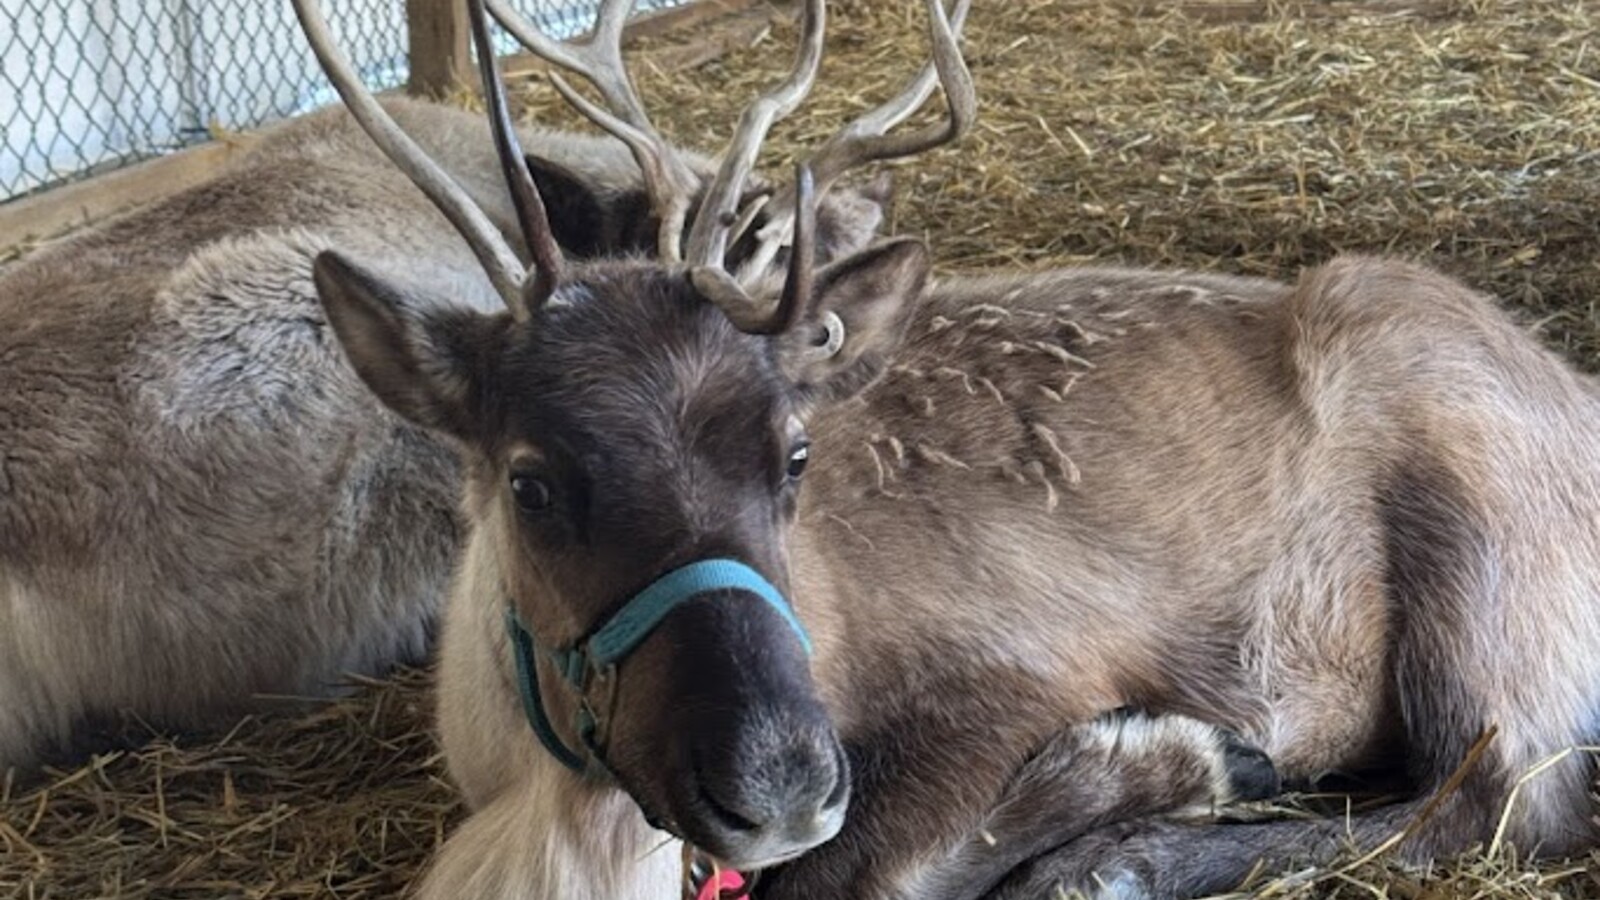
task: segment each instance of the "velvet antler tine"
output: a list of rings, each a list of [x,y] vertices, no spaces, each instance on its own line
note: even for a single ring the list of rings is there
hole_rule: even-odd
[[[672,263],[682,259],[682,237],[692,198],[700,181],[673,147],[654,129],[624,65],[621,52],[622,33],[634,0],[605,0],[598,9],[595,28],[582,44],[568,44],[552,40],[521,18],[502,0],[485,0],[489,12],[529,51],[554,66],[585,78],[599,93],[606,106],[598,106],[575,91],[559,73],[552,73],[552,82],[567,101],[598,126],[623,142],[629,149],[639,167],[654,212],[661,224],[658,233],[658,256]]]
[[[453,179],[441,168],[398,126],[363,84],[346,57],[337,48],[316,0],[292,0],[298,19],[319,63],[356,121],[387,157],[426,195],[457,230],[473,252],[499,296],[516,319],[525,319],[529,312],[523,302],[524,269],[517,255],[505,242],[496,227]]]
[[[545,205],[529,170],[511,119],[503,81],[498,68],[489,31],[489,21],[483,0],[468,0],[470,24],[494,141],[506,182],[511,193],[519,227],[534,267],[533,278],[524,280],[522,301],[531,313],[549,299],[562,277],[563,257],[550,226]]]

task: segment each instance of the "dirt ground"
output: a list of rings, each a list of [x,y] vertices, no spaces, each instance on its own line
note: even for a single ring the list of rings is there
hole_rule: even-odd
[[[1291,4],[1244,2],[1133,5],[1073,0],[979,0],[968,29],[970,59],[981,93],[980,125],[964,144],[897,167],[899,193],[891,230],[926,236],[945,270],[1045,267],[1096,262],[1190,267],[1284,278],[1346,250],[1424,259],[1500,297],[1534,330],[1585,370],[1600,371],[1600,216],[1600,4],[1549,0],[1484,0]],[[203,735],[158,735],[131,723],[125,749],[35,781],[0,785],[0,898],[392,897],[409,882],[460,815],[429,732],[427,673],[407,672],[305,713],[255,717]],[[891,90],[921,58],[921,4],[900,0],[841,0],[835,6],[827,61],[813,102],[779,129],[769,154],[770,171]],[[1600,857],[1537,868],[1479,855],[1426,874],[1394,872],[1380,860],[1263,880],[1265,894],[1423,898],[1600,896]],[[745,100],[789,61],[792,30],[780,24],[756,42],[690,72],[640,74],[663,129],[684,144],[715,149]],[[518,84],[524,114],[547,123],[571,122],[542,82]]]

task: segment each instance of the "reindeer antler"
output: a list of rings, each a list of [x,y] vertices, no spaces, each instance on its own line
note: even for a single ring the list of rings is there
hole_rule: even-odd
[[[399,170],[423,191],[467,243],[511,313],[521,321],[533,313],[526,288],[530,275],[491,221],[454,180],[401,129],[368,90],[334,42],[317,0],[293,0],[295,12],[312,50],[355,121]]]
[[[755,329],[772,316],[768,307],[758,309],[723,267],[731,227],[737,222],[742,189],[756,161],[760,146],[772,125],[793,111],[810,91],[820,64],[825,28],[825,0],[804,0],[801,40],[794,67],[786,81],[756,99],[747,107],[704,199],[684,250],[682,243],[683,226],[699,179],[651,124],[627,74],[620,50],[622,27],[634,0],[603,0],[593,32],[577,46],[553,41],[527,24],[501,0],[486,0],[490,11],[530,52],[554,65],[580,75],[594,85],[610,109],[602,109],[577,93],[559,74],[551,74],[552,81],[563,96],[593,122],[627,144],[640,165],[653,209],[661,223],[658,235],[658,255],[668,263],[688,259],[696,285],[741,328]]]
[[[561,278],[564,265],[561,251],[549,224],[548,215],[521,148],[509,113],[503,80],[497,66],[483,0],[467,0],[469,16],[492,133],[504,176],[511,192],[521,231],[534,266],[534,277],[523,284],[529,309],[536,308],[552,295]]]
[[[940,0],[925,0],[928,9],[932,59],[899,95],[844,126],[808,159],[808,165],[816,180],[816,190],[821,195],[845,172],[868,163],[914,155],[954,141],[968,132],[976,118],[976,98],[974,84],[959,47],[959,40],[972,0],[957,0],[948,18]],[[929,99],[936,84],[941,87],[947,99],[948,117],[914,132],[897,136],[887,133],[914,113]]]
[[[753,101],[745,110],[723,156],[722,164],[706,193],[689,238],[687,256],[694,284],[706,297],[721,308],[739,329],[759,333],[769,332],[773,305],[757,302],[725,268],[725,259],[733,228],[739,221],[737,206],[746,181],[756,161],[761,144],[773,125],[796,109],[812,89],[821,60],[826,21],[824,0],[807,0],[802,12],[801,37],[790,74],[782,83]]]
[[[798,319],[814,288],[816,197],[813,174],[804,162],[796,165],[794,188],[796,199],[795,223],[791,260],[777,310],[767,325],[771,333],[781,333],[788,330]]]
[[[565,99],[596,124],[625,143],[640,167],[652,208],[659,221],[658,255],[667,262],[679,262],[682,257],[682,236],[691,200],[700,182],[697,175],[651,124],[622,60],[621,39],[624,24],[635,0],[603,0],[592,33],[579,45],[554,41],[527,23],[502,0],[487,0],[489,11],[503,27],[537,57],[584,78],[596,88],[610,110],[599,107],[573,89],[559,73],[551,73],[551,81]]]
[[[658,253],[665,262],[687,261],[695,287],[744,331],[767,334],[787,326],[809,292],[815,224],[811,204],[847,170],[869,162],[908,156],[957,139],[970,129],[977,108],[972,82],[959,48],[958,36],[972,0],[956,0],[948,17],[942,0],[928,0],[933,60],[896,97],[845,126],[798,170],[797,181],[776,198],[761,198],[741,212],[738,207],[762,143],[772,126],[795,110],[813,87],[822,56],[826,14],[824,0],[803,0],[801,34],[793,67],[785,81],[757,98],[744,110],[684,245],[683,227],[699,179],[651,125],[624,66],[620,46],[623,25],[633,0],[603,0],[593,32],[580,44],[554,42],[521,19],[503,0],[484,0],[491,14],[530,51],[551,64],[584,77],[598,90],[609,109],[604,109],[578,94],[558,73],[550,77],[562,95],[592,121],[625,143],[640,165],[654,212],[659,218]],[[792,241],[795,249],[783,298],[770,301],[756,300],[745,287],[770,266],[779,249]],[[902,136],[888,133],[926,103],[936,84],[943,87],[949,109],[948,120]],[[757,248],[736,277],[725,268],[728,249],[751,224],[766,199],[771,217],[761,230]],[[830,344],[837,344],[834,326],[830,325]]]
[[[947,17],[942,0],[927,0],[932,60],[895,97],[851,121],[837,132],[805,162],[815,179],[816,194],[823,195],[845,172],[869,163],[911,156],[957,140],[969,132],[976,118],[976,95],[973,81],[960,49],[959,40],[972,0],[957,0]],[[779,249],[788,241],[797,202],[793,185],[775,195],[767,205],[770,217],[758,234],[758,246],[741,267],[738,280],[745,284],[769,266]],[[916,131],[898,135],[888,133],[922,107],[930,97],[936,84],[941,87],[946,99],[947,116]],[[753,207],[734,231],[735,240],[747,229],[756,211]]]

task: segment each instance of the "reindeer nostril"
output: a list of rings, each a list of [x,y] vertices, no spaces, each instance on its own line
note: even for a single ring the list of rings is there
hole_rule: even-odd
[[[707,812],[729,830],[741,832],[751,832],[760,830],[764,824],[745,812],[741,812],[728,802],[718,797],[711,787],[717,780],[709,776],[702,764],[697,761],[693,768],[693,774],[697,788],[698,799]]]
[[[733,831],[748,832],[757,831],[762,828],[762,824],[732,809],[719,800],[714,794],[707,789],[702,781],[699,792],[699,799],[706,809],[725,826]]]

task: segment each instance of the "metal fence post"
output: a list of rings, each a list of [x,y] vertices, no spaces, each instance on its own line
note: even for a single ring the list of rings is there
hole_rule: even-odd
[[[410,93],[422,96],[439,97],[449,94],[459,87],[472,84],[473,72],[469,49],[469,28],[465,5],[457,0],[407,0],[406,7],[409,42],[410,77],[407,88]]]

